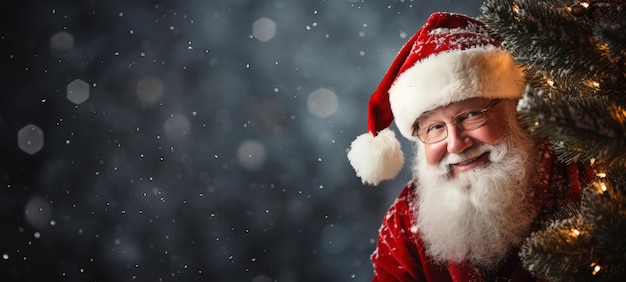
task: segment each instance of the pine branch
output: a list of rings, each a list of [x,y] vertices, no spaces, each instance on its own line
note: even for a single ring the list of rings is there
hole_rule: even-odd
[[[622,4],[618,9],[611,9],[612,12],[606,13],[602,15],[603,20],[598,25],[595,34],[600,40],[600,42],[605,42],[610,54],[617,54],[617,56],[613,58],[615,65],[624,65],[624,59],[626,56],[626,33],[623,28],[626,27],[626,5],[621,0]],[[602,9],[599,13],[605,12]]]
[[[582,248],[589,243],[588,237],[584,236],[579,239],[578,235],[580,231],[591,228],[585,224],[579,210],[573,206],[569,206],[559,213],[546,229],[532,234],[525,242],[520,250],[520,256],[525,267],[532,273],[550,281],[557,281],[563,269],[568,273],[575,272],[581,267],[579,260],[582,257],[587,257],[591,255],[589,251],[581,255],[581,250],[586,250],[589,248]],[[577,261],[571,258],[578,257]]]
[[[519,109],[529,124],[529,130],[550,138],[561,160],[567,162],[586,162],[592,160],[607,174],[606,178],[599,178],[586,189],[580,204],[569,206],[559,213],[540,231],[532,234],[521,247],[520,256],[526,268],[539,277],[553,281],[622,281],[626,271],[626,0],[592,0],[581,2],[557,0],[534,1],[530,0],[487,0],[482,6],[483,20],[503,41],[503,45],[525,69],[529,84]]]
[[[626,195],[619,189],[615,189],[606,183],[601,184],[597,183],[586,188],[580,207],[573,205],[568,206],[555,215],[553,219],[549,221],[544,230],[534,233],[525,242],[520,251],[520,256],[525,267],[536,275],[550,281],[620,281],[626,270],[626,243],[623,237],[626,230]],[[598,193],[598,186],[605,187],[606,191]]]
[[[601,191],[601,193],[592,192],[588,192],[581,207],[581,212],[586,222],[592,222],[594,227],[594,235],[596,243],[603,249],[609,250],[612,255],[606,254],[605,261],[613,261],[620,260],[626,264],[626,243],[623,238],[626,234],[626,191],[624,185],[621,186],[611,180],[612,184],[601,181],[596,183],[595,191]]]
[[[605,43],[596,34],[611,33],[609,29],[598,31],[598,21],[590,16],[581,17],[574,14],[570,5],[561,0],[533,1],[491,0],[484,3],[482,7],[482,20],[499,35],[503,38],[503,44],[514,56],[520,63],[562,85],[572,85],[594,81],[602,85],[607,82],[616,81],[623,78],[618,74],[623,74],[624,66],[619,64],[614,64],[615,58],[608,50]],[[606,14],[613,18],[620,18],[622,13],[613,12]]]
[[[503,41],[503,46],[509,49],[519,63],[525,66],[527,75],[530,79],[530,91],[538,94],[526,94],[534,97],[523,110],[532,131],[550,136],[562,160],[569,162],[599,159],[611,165],[626,167],[626,113],[626,50],[626,5],[624,0],[594,1],[586,8],[578,4],[567,3],[561,0],[532,1],[526,0],[489,0],[482,5],[483,19]]]
[[[543,136],[550,137],[560,158],[567,163],[574,162],[587,162],[593,159],[600,160],[611,166],[626,168],[626,110],[603,97],[584,96],[577,96],[560,93],[553,93],[545,94],[541,92],[536,93],[527,92],[524,99],[520,105],[520,112],[525,118],[529,126],[529,130]]]

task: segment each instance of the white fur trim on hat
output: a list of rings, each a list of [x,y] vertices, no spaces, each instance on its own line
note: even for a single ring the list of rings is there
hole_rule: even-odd
[[[358,136],[352,143],[347,156],[357,175],[361,178],[362,182],[374,185],[378,185],[381,181],[395,178],[397,174],[401,171],[404,161],[404,157],[402,152],[400,143],[395,136],[394,132],[388,128],[379,132],[377,136],[367,133]]]
[[[515,63],[512,55],[505,50],[492,46],[462,50],[457,50],[432,55],[418,62],[399,75],[389,90],[390,104],[396,124],[402,135],[409,139],[414,140],[412,136],[412,127],[416,119],[422,114],[427,111],[456,102],[471,98],[482,97],[491,99],[500,98],[518,99],[522,97],[525,82],[523,72],[519,65]]]

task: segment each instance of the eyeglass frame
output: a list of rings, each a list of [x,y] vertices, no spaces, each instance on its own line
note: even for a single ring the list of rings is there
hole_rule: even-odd
[[[495,106],[502,99],[495,99],[495,100],[482,109],[478,110],[470,110],[459,113],[454,116],[451,122],[432,123],[435,124],[440,124],[444,125],[445,131],[445,136],[437,141],[431,141],[427,142],[423,140],[419,133],[419,119],[415,121],[413,130],[411,135],[418,138],[422,143],[427,144],[434,144],[442,141],[446,139],[449,135],[447,124],[454,124],[463,130],[468,131],[474,130],[479,128],[486,124],[487,120],[486,112]],[[459,116],[466,115],[472,112],[476,112],[476,111],[483,115],[483,121],[474,127],[472,128],[464,128],[457,120]]]

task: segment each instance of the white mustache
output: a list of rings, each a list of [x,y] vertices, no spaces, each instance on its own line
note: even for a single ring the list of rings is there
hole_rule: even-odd
[[[465,162],[470,162],[475,159],[488,152],[491,150],[488,145],[482,143],[482,145],[472,148],[468,151],[464,152],[460,154],[451,154],[447,156],[440,162],[440,166],[444,167],[448,167],[450,165],[457,164]]]

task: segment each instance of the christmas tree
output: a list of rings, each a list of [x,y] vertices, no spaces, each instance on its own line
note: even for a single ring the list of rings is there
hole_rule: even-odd
[[[585,187],[581,202],[563,209],[541,230],[532,234],[523,244],[520,254],[525,267],[539,278],[550,281],[624,281],[626,274],[626,0],[601,1],[527,0],[487,0],[483,5],[481,18],[503,41],[503,45],[525,69],[529,82],[525,96],[520,105],[520,113],[527,119],[530,131],[549,137],[562,161],[592,164],[597,176],[593,183]]]

